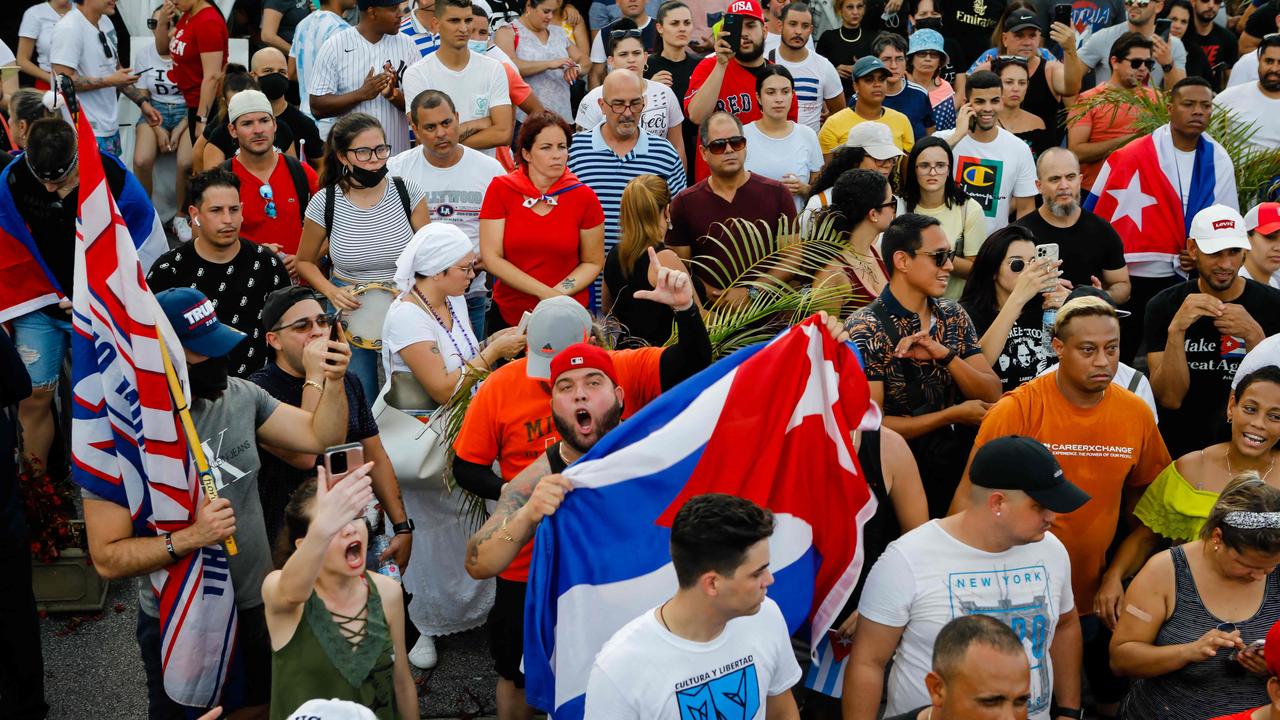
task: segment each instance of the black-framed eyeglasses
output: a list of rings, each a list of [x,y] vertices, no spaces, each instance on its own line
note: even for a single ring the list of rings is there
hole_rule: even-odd
[[[304,333],[311,331],[313,327],[328,328],[332,326],[336,319],[336,314],[321,314],[314,317],[303,318],[287,324],[279,325],[271,329],[271,332],[279,332],[283,330],[290,330]]]
[[[616,114],[620,114],[627,110],[634,112],[639,112],[643,107],[645,103],[645,99],[642,97],[629,100],[612,100],[605,103],[610,110]]]
[[[705,146],[711,154],[719,155],[723,154],[728,150],[735,152],[741,151],[746,146],[746,138],[741,135],[709,141]]]
[[[386,159],[390,157],[392,148],[389,144],[383,144],[372,147],[359,147],[349,148],[347,153],[354,155],[356,160],[362,162],[366,162],[376,156],[379,159]]]
[[[954,260],[958,253],[953,249],[948,250],[941,250],[930,253],[915,251],[911,254],[914,256],[921,256],[931,258],[935,265],[939,268],[944,267],[947,262]]]
[[[115,54],[114,50],[105,32],[99,30],[97,33],[100,44],[107,58],[114,58]]]
[[[1156,63],[1154,59],[1150,58],[1127,58],[1123,61],[1127,63],[1134,71],[1144,67],[1149,71],[1153,70]]]
[[[877,206],[877,209],[882,209],[891,207],[896,209],[898,201],[897,195],[891,195],[889,199],[885,202]]]

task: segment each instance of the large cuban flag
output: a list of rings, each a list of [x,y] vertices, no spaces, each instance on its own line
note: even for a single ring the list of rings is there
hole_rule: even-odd
[[[136,537],[188,528],[195,518],[198,488],[185,437],[167,384],[160,343],[164,343],[180,377],[186,374],[181,345],[145,282],[145,275],[129,229],[108,187],[92,130],[80,112],[78,134],[80,161],[79,216],[76,243],[71,347],[73,392],[71,439],[74,481],[100,498],[129,509]],[[191,553],[149,576],[158,599],[162,634],[161,657],[166,692],[178,704],[200,708],[217,705],[222,695],[235,638],[237,618],[226,553],[217,545]]]
[[[777,526],[769,546],[775,583],[768,590],[794,632],[809,620],[814,646],[849,598],[862,568],[861,529],[877,505],[859,468],[851,440],[852,430],[878,428],[880,411],[871,403],[866,379],[851,347],[833,340],[815,316],[767,343],[743,349],[672,389],[608,435],[565,473],[575,487],[557,513],[541,524],[537,533],[526,607],[524,665],[528,698],[532,706],[553,710],[555,718],[582,718],[588,677],[596,653],[619,627],[670,597],[678,587],[669,552],[670,522],[685,501],[703,493],[728,493],[749,499],[775,512]]]

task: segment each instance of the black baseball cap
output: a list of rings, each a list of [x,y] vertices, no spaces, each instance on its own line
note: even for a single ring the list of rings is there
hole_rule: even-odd
[[[1090,500],[1090,496],[1065,478],[1059,463],[1045,446],[1033,438],[1016,435],[1011,435],[995,439],[983,445],[974,455],[969,471],[970,483],[989,489],[1018,490],[1026,493],[1046,508],[1056,513],[1068,513],[1078,509]]]
[[[1033,11],[1025,9],[1018,9],[1010,13],[1006,19],[1004,29],[1005,32],[1016,32],[1023,29],[1035,27],[1043,32],[1036,15]]]
[[[261,317],[262,329],[267,332],[273,332],[283,316],[297,303],[306,300],[315,300],[324,306],[324,298],[312,289],[308,287],[298,286],[288,286],[272,292],[266,296]]]
[[[1083,297],[1095,297],[1101,299],[1110,305],[1115,308],[1117,317],[1122,318],[1132,315],[1130,311],[1120,309],[1110,295],[1104,290],[1095,287],[1091,285],[1079,285],[1072,289],[1064,301],[1064,305],[1072,300]]]

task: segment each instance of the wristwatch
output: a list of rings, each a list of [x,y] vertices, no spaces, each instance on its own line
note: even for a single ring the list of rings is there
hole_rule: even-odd
[[[1174,67],[1172,63],[1168,64],[1161,64],[1161,68],[1163,72],[1168,73],[1172,71]]]
[[[415,531],[416,526],[412,518],[408,518],[405,522],[391,524],[394,535],[407,534],[411,534]]]
[[[1084,715],[1082,708],[1070,708],[1058,707],[1050,714],[1054,717],[1064,717],[1071,718],[1074,720],[1083,720]]]
[[[951,361],[955,359],[958,355],[957,351],[955,349],[951,349],[945,357],[935,362],[940,365],[944,367],[950,364]]]

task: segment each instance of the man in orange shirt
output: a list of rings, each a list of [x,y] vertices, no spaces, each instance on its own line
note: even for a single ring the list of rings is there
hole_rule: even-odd
[[[1112,383],[1119,362],[1120,328],[1115,307],[1099,297],[1079,297],[1064,304],[1057,314],[1052,343],[1059,360],[1058,368],[1008,393],[986,414],[974,445],[974,452],[993,439],[1014,434],[1033,437],[1051,450],[1066,476],[1093,498],[1079,510],[1057,516],[1051,530],[1064,543],[1071,561],[1073,593],[1082,618],[1085,669],[1101,714],[1114,715],[1125,687],[1110,675],[1107,648],[1111,635],[1096,616],[1096,596],[1107,561],[1107,551],[1115,537],[1122,514],[1129,526],[1136,523],[1131,513],[1145,488],[1171,461],[1150,408],[1137,395]],[[967,469],[951,507],[954,513],[968,503],[970,485]]]
[[[1072,112],[1072,121],[1068,123],[1067,147],[1077,155],[1081,165],[1082,185],[1086,190],[1092,187],[1105,159],[1110,153],[1137,137],[1134,125],[1139,109],[1130,103],[1108,103],[1080,113]],[[1159,95],[1147,85],[1154,64],[1152,40],[1136,32],[1127,32],[1117,38],[1110,51],[1111,77],[1104,83],[1080,95],[1078,102],[1083,105],[1096,95],[1111,90],[1127,90],[1139,93],[1152,101],[1156,101]]]

